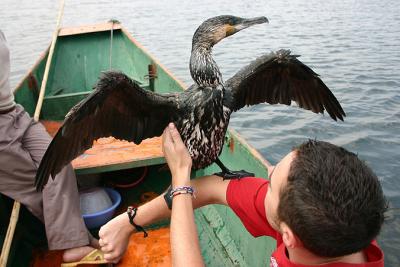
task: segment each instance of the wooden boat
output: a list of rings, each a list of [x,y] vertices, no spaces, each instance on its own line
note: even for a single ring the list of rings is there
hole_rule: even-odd
[[[108,69],[120,70],[141,83],[146,89],[161,92],[182,91],[186,86],[175,78],[169,71],[156,60],[119,24],[107,23],[98,25],[60,29],[47,84],[41,115],[41,120],[51,134],[55,133],[70,108],[90,93],[101,72]],[[139,145],[110,138],[98,139],[94,147],[72,162],[81,185],[94,180],[98,183],[107,183],[117,175],[134,176],[146,171],[144,179],[133,188],[119,188],[122,197],[121,212],[130,204],[140,202],[140,196],[145,198],[152,194],[161,194],[170,183],[170,173],[163,168],[165,161],[162,154],[160,138],[147,139]],[[275,240],[265,237],[255,239],[246,231],[239,220],[230,209],[217,205],[211,205],[197,210],[195,214],[203,256],[207,266],[265,266],[275,245]],[[28,266],[32,260],[32,251],[46,242],[43,225],[23,208],[15,233],[8,266]],[[226,136],[226,140],[220,160],[233,169],[246,169],[261,177],[267,177],[267,162],[256,150],[252,148],[234,131],[229,130]],[[15,99],[33,116],[48,53],[46,51],[18,85],[15,91]],[[7,226],[11,200],[1,195],[0,203],[1,243]],[[211,174],[219,170],[218,166],[212,165],[208,168],[193,172],[193,177]],[[168,221],[160,224],[152,226],[153,230],[168,225]]]

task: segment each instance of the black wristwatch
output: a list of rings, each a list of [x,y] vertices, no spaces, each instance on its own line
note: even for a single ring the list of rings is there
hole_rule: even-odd
[[[164,194],[164,199],[167,205],[170,210],[172,209],[172,196],[171,198],[172,185],[170,185],[167,190]]]

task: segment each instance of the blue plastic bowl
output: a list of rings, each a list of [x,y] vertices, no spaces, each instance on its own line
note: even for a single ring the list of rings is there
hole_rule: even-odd
[[[107,223],[113,216],[115,212],[115,210],[121,202],[121,196],[118,191],[115,190],[111,188],[104,188],[107,193],[112,201],[113,205],[105,210],[94,213],[88,214],[83,214],[82,216],[86,225],[88,229],[98,228]]]

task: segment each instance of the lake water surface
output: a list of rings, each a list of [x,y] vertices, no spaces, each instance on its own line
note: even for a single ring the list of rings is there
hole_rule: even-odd
[[[331,0],[265,1],[213,0],[191,1],[145,1],[67,0],[62,25],[67,26],[103,22],[113,18],[118,19],[132,34],[143,45],[180,79],[188,85],[192,83],[188,68],[192,34],[200,23],[211,16],[226,14],[248,17],[266,15],[270,21],[270,25],[258,25],[228,38],[215,47],[214,56],[226,80],[239,69],[259,55],[282,48],[289,48],[296,54],[302,55],[301,60],[315,70],[338,98],[347,114],[345,122],[334,122],[327,116],[318,115],[292,107],[260,105],[242,110],[234,115],[230,124],[271,162],[276,162],[294,146],[310,137],[325,140],[344,147],[356,153],[371,166],[381,179],[384,190],[391,206],[386,224],[378,240],[385,253],[387,267],[400,267],[400,183],[398,175],[400,170],[400,4],[395,0],[369,0],[351,1]],[[58,9],[58,1],[0,0],[0,26],[8,39],[11,50],[12,68],[11,85],[15,86],[49,44],[55,26]]]

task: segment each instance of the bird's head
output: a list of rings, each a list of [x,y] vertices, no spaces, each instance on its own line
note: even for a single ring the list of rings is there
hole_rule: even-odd
[[[194,34],[193,39],[192,48],[196,45],[208,46],[211,47],[223,39],[240,31],[244,29],[254,25],[268,22],[268,19],[266,17],[244,18],[228,15],[222,15],[220,16],[214,17],[206,20],[199,26]]]

